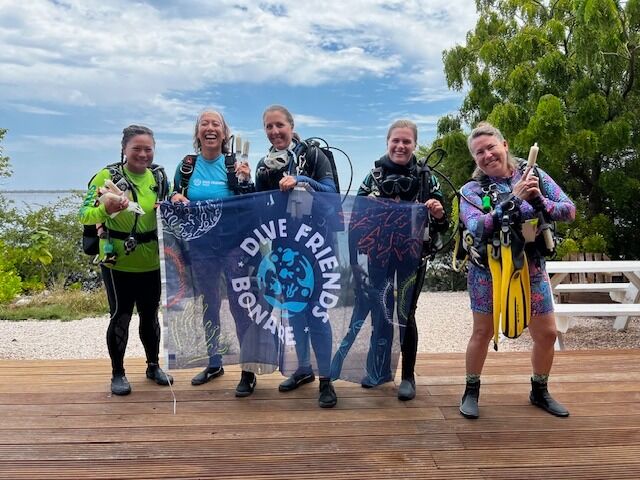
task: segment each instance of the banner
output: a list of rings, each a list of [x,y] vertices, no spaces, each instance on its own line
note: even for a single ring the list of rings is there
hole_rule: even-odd
[[[232,197],[224,200],[171,204],[164,201],[158,210],[163,288],[165,343],[169,369],[235,364],[259,374],[278,370],[289,376],[299,367],[311,366],[317,375],[377,385],[394,379],[400,350],[400,340],[409,313],[421,251],[427,210],[423,205],[364,197],[348,197],[342,202],[338,195],[297,189],[287,193],[272,191]]]

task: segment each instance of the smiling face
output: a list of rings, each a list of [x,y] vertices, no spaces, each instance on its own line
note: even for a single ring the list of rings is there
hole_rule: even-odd
[[[212,159],[220,155],[222,151],[223,143],[227,140],[224,121],[218,113],[210,112],[205,112],[200,116],[198,124],[196,137],[201,151],[205,158]]]
[[[387,153],[390,159],[395,163],[399,165],[404,165],[408,164],[416,147],[416,141],[414,131],[408,127],[399,127],[391,130],[388,137],[387,144]]]
[[[133,173],[142,174],[152,164],[154,156],[154,149],[155,145],[153,137],[147,134],[141,134],[133,136],[129,139],[124,149],[124,154],[126,157],[126,168]]]
[[[492,135],[480,135],[472,140],[470,144],[470,150],[476,164],[486,175],[494,177],[506,177],[510,174],[510,169],[508,161],[508,144],[506,140],[501,141],[496,137]]]
[[[283,111],[276,110],[272,110],[265,113],[263,119],[265,132],[269,141],[276,150],[284,150],[289,147],[293,138],[293,126]]]

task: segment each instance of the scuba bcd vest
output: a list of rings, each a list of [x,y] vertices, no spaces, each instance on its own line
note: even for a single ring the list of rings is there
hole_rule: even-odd
[[[456,240],[453,257],[453,271],[460,271],[469,260],[475,265],[485,269],[489,268],[487,253],[487,244],[492,243],[494,247],[500,245],[500,228],[496,229],[490,239],[481,232],[476,237],[469,231],[460,219],[460,202],[464,196],[461,189],[457,195],[457,201],[454,207],[454,219],[457,224]],[[487,176],[483,176],[479,182],[483,191],[482,202],[482,208],[465,198],[469,204],[486,213],[491,212],[498,205],[508,200],[512,192],[499,192],[496,184],[491,182]],[[542,231],[537,234],[534,241],[525,244],[525,251],[530,259],[538,256],[551,257],[555,252],[555,223],[545,218],[545,223],[541,228],[550,230],[553,240],[554,248],[550,248],[545,242]],[[506,212],[510,219],[510,223],[519,231],[523,225],[517,208],[506,208]],[[517,168],[522,172],[526,167],[526,161],[520,160]],[[532,173],[540,179],[538,167],[535,166]],[[540,182],[542,196],[546,196],[545,192]],[[542,216],[546,216],[545,212],[541,212]],[[478,227],[482,229],[482,223]]]
[[[224,154],[225,169],[227,176],[227,184],[230,190],[236,195],[251,193],[255,191],[255,187],[253,183],[248,180],[244,181],[240,181],[235,172],[236,154],[233,150]],[[197,159],[197,155],[190,154],[184,157],[179,166],[179,170],[181,174],[180,184],[175,186],[177,192],[187,197],[190,178],[194,172]],[[233,145],[234,141],[230,141],[230,144]]]
[[[415,166],[411,168],[409,174],[394,173],[385,168],[383,160],[379,158],[370,173],[372,181],[369,195],[384,198],[399,198],[404,201],[416,201],[423,204],[430,198],[434,187],[432,171],[427,163],[428,159],[421,163],[416,162]],[[439,230],[432,228],[432,218],[428,215],[423,238],[423,257],[432,259],[443,246],[442,236]],[[444,217],[439,223],[446,221]]]
[[[137,244],[157,240],[157,231],[139,233],[135,231],[137,226],[139,214],[135,214],[134,224],[131,232],[120,232],[112,230],[108,230],[102,225],[83,225],[82,248],[84,253],[89,255],[96,256],[99,252],[99,239],[107,236],[124,240],[125,242],[125,251],[129,253],[134,250]],[[128,180],[123,170],[123,164],[120,162],[105,166],[111,176],[111,180],[122,192],[131,191],[133,200],[137,202],[137,194],[134,186]],[[157,197],[157,201],[162,201],[166,199],[168,194],[168,182],[166,174],[163,167],[153,163],[149,168],[153,175],[156,182],[155,190]],[[94,176],[89,182],[93,181]]]
[[[256,177],[261,179],[261,182],[268,185],[269,189],[277,189],[279,181],[285,173],[292,175],[303,175],[311,177],[316,165],[317,159],[319,154],[318,149],[328,159],[331,169],[332,177],[337,192],[340,193],[340,187],[338,174],[334,156],[332,150],[336,147],[330,147],[326,141],[318,137],[312,137],[305,140],[295,141],[294,149],[282,153],[294,158],[276,158],[271,160],[268,166],[265,158],[265,166],[259,167],[256,172]],[[319,140],[323,141],[324,145],[320,144]]]

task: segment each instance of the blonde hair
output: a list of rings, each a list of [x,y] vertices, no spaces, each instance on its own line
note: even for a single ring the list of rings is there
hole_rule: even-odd
[[[213,109],[204,109],[198,116],[196,120],[195,125],[193,137],[193,143],[194,149],[196,153],[201,153],[201,143],[198,137],[198,128],[203,116],[207,114],[212,114],[217,115],[220,119],[222,123],[223,128],[224,136],[225,137],[222,142],[222,153],[228,153],[228,140],[230,137],[230,130],[225,120],[223,115],[218,111]]]
[[[418,135],[418,130],[416,124],[410,120],[406,119],[400,119],[392,123],[388,130],[386,139],[388,141],[390,137],[393,130],[397,128],[407,128],[411,129],[414,135],[414,141],[417,145]]]
[[[481,136],[491,136],[496,138],[501,143],[505,141],[505,139],[500,130],[487,121],[482,121],[472,130],[467,139],[467,143],[468,149],[472,157],[474,157],[474,153],[471,148],[472,141]],[[472,175],[473,180],[479,180],[487,175],[477,166],[476,167]],[[517,169],[517,163],[509,151],[507,151],[507,161],[509,166],[513,169]]]

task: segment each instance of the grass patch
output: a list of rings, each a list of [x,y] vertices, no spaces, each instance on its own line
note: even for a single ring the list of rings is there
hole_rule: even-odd
[[[21,305],[0,305],[0,319],[7,320],[74,320],[89,317],[101,316],[109,312],[106,295],[103,289],[99,289],[89,292],[78,290],[60,290],[34,296],[29,304]]]

